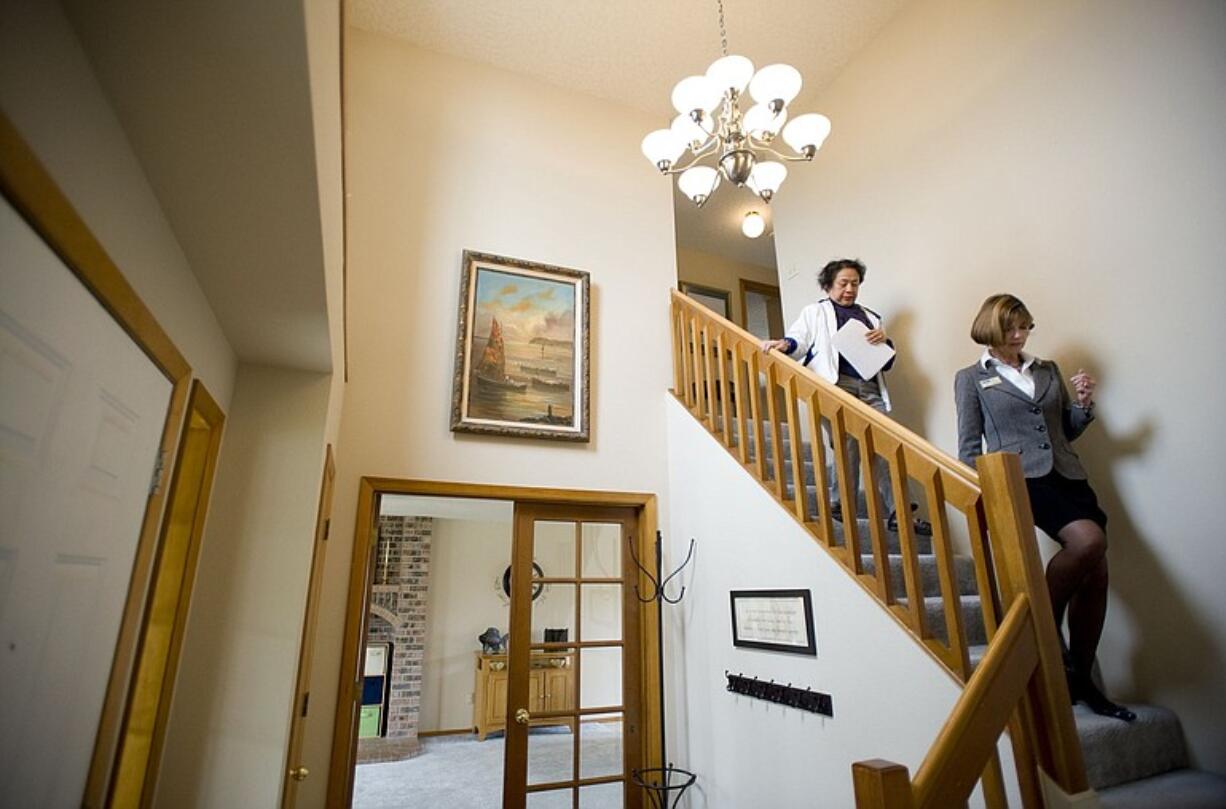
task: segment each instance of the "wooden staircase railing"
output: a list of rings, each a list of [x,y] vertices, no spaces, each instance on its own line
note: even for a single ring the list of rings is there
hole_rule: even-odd
[[[763,353],[756,337],[673,290],[671,310],[675,396],[825,549],[907,629],[966,689],[913,781],[904,767],[877,760],[853,765],[858,807],[877,809],[962,806],[979,780],[989,808],[1007,806],[995,741],[1008,728],[1024,807],[1043,807],[1039,768],[1067,794],[1087,789],[1080,746],[1074,726],[1055,627],[1035,541],[1033,521],[1017,456],[996,454],[980,458],[978,474],[919,436],[777,352]],[[969,546],[988,644],[982,660],[973,670],[955,566],[956,531]],[[943,608],[936,622],[926,613],[917,540],[907,510],[912,486],[921,490],[933,531],[932,542]],[[824,426],[831,440],[835,478],[844,504],[855,504],[858,481],[849,478],[846,438],[851,438],[860,457],[869,537],[863,537],[850,507],[839,531],[831,517]],[[887,463],[894,501],[901,507],[898,528],[902,588],[893,581],[885,521],[872,473],[874,457]],[[806,492],[805,461],[813,462],[816,512]],[[812,459],[804,457],[802,441],[807,435]],[[866,569],[861,554],[872,554],[872,571]]]

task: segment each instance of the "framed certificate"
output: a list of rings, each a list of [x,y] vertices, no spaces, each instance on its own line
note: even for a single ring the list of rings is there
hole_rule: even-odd
[[[733,645],[737,646],[817,656],[812,611],[811,594],[809,590],[797,589],[793,590],[770,590],[730,591]]]

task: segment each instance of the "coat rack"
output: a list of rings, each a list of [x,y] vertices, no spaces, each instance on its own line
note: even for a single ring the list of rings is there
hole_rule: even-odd
[[[667,758],[666,738],[664,656],[663,604],[677,605],[684,596],[686,588],[683,584],[675,598],[668,595],[666,589],[670,582],[690,563],[696,542],[691,539],[687,556],[680,566],[667,576],[663,577],[661,532],[657,530],[655,541],[655,563],[654,574],[642,565],[635,552],[633,537],[628,537],[629,551],[636,566],[651,582],[652,593],[645,598],[636,583],[635,592],[641,603],[657,602],[657,630],[660,721],[660,753],[662,761]],[[677,767],[670,761],[663,767],[636,769],[631,772],[632,780],[647,791],[655,809],[675,809],[684,793],[696,780],[696,774]]]
[[[764,681],[756,677],[746,677],[742,674],[732,674],[726,671],[727,691],[823,715],[833,717],[832,699],[829,694],[813,691],[807,687],[803,690],[790,684],[778,684],[774,680]]]

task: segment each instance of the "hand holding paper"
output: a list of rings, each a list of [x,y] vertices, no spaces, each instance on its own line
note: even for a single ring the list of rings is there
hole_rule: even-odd
[[[872,379],[896,353],[887,343],[870,344],[865,336],[869,330],[862,322],[850,318],[834,335],[832,345],[837,352],[850,363],[864,379]]]

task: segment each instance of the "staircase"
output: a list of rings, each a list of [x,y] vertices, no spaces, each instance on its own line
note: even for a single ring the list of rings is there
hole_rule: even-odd
[[[1226,777],[1190,768],[1179,719],[1173,712],[1157,706],[1131,705],[1138,718],[1133,724],[1096,715],[1083,705],[1076,705],[1073,712],[1090,786],[1097,791],[1102,809],[1223,809],[1226,805]],[[987,640],[972,558],[960,555],[955,558],[957,589],[972,669],[978,664],[986,648]],[[916,537],[926,614],[937,635],[944,639],[944,606],[936,557],[932,552],[931,537]],[[786,500],[794,498],[792,480],[802,481],[812,514],[817,512],[819,501],[812,449],[808,441],[801,442],[802,475],[792,475],[791,433],[786,423],[780,425]],[[900,603],[906,603],[899,535],[883,528],[887,541],[893,586]],[[773,481],[772,431],[764,424],[764,466],[767,485]],[[860,556],[866,573],[875,573],[875,557],[865,552]],[[859,536],[866,537],[871,533],[867,518],[857,520]],[[842,525],[835,523],[836,545],[844,545]],[[756,448],[751,438],[748,449],[750,460],[756,460]]]

